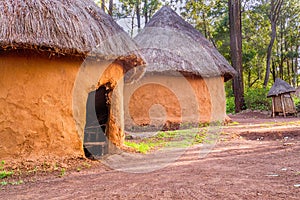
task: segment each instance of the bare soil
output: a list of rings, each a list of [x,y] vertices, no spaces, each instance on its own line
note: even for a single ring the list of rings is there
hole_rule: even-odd
[[[5,199],[300,199],[300,165],[299,161],[300,151],[300,119],[293,117],[284,118],[280,117],[272,118],[268,114],[259,112],[247,112],[236,115],[229,115],[234,122],[223,128],[219,141],[212,151],[204,158],[199,158],[196,147],[189,149],[176,161],[164,168],[148,173],[127,173],[111,169],[97,161],[91,161],[84,159],[61,160],[57,166],[49,161],[47,165],[39,163],[32,163],[28,168],[35,166],[41,169],[45,168],[45,173],[38,169],[34,174],[26,173],[26,167],[30,161],[23,162],[22,175],[8,179],[7,181],[23,180],[24,184],[0,186],[0,198]],[[19,168],[20,163],[14,163],[15,168]],[[14,164],[7,163],[10,168]],[[66,169],[64,175],[62,168]]]

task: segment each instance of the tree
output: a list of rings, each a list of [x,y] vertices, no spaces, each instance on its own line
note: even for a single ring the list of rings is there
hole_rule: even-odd
[[[140,6],[140,0],[136,0],[135,3],[135,10],[136,14],[137,24],[138,32],[141,28],[141,13],[140,9],[141,11]]]
[[[147,23],[154,13],[154,12],[160,8],[161,4],[162,3],[158,0],[120,0],[120,2],[117,9],[118,10],[117,14],[117,18],[118,20],[123,19],[130,19],[130,26],[129,31],[131,36],[135,35],[134,34],[134,30],[138,30],[139,31],[143,26],[143,25]]]
[[[281,8],[283,1],[284,0],[271,0],[271,4],[269,16],[269,19],[271,23],[271,37],[269,45],[268,44],[266,63],[266,70],[265,77],[263,85],[266,87],[268,83],[269,79],[270,71],[270,64],[271,60],[272,50],[276,36],[277,31],[276,33],[277,22],[280,15]]]
[[[235,100],[235,112],[240,112],[244,107],[244,93],[243,78],[242,57],[242,42],[241,21],[241,4],[240,0],[228,0],[229,14],[230,37],[230,49],[232,65],[235,69],[237,71],[237,75],[234,77],[233,82],[233,88]]]
[[[104,12],[105,10],[105,0],[101,0],[101,7]]]
[[[97,5],[105,12],[106,11],[105,0],[94,0]],[[111,8],[112,11],[113,7],[111,7],[113,4],[113,0],[109,0],[109,12]]]
[[[109,8],[108,13],[111,17],[113,14],[113,0],[109,0]]]

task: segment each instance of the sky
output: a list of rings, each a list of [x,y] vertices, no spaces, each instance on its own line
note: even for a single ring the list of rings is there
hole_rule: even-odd
[[[138,32],[136,18],[134,21],[134,28],[132,33],[131,28],[131,18],[129,17],[127,18],[119,19],[115,19],[118,24],[132,37],[134,37]],[[171,3],[173,4],[171,5],[175,5],[175,7],[179,7],[182,6],[182,2],[181,4],[179,0],[177,3],[172,3],[175,0],[161,0],[159,1],[163,4],[161,5],[167,5]],[[122,4],[118,1],[120,0],[114,0],[115,7],[117,7],[121,5]],[[142,28],[143,28],[145,21],[145,20],[142,16],[141,20],[141,24]],[[101,1],[102,0],[93,0],[97,3]],[[106,6],[108,7],[108,2],[105,3],[107,4]]]

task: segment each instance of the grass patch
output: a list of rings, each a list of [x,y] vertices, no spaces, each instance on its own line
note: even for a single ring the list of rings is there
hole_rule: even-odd
[[[4,170],[5,161],[3,159],[0,164],[0,179],[4,179],[5,178],[13,175],[13,171],[8,171]]]
[[[151,150],[151,149],[155,149],[154,148],[159,146],[162,144],[159,142],[152,142],[148,141],[140,142],[129,141],[125,141],[125,145],[126,145],[133,148],[134,149],[139,152],[144,154]]]
[[[66,169],[65,168],[61,168],[60,175],[59,173],[58,177],[62,177],[65,176],[66,173]]]
[[[205,128],[195,129],[182,130],[168,131],[162,131],[151,137],[137,140],[126,140],[124,144],[134,149],[139,152],[144,154],[151,151],[160,149],[165,147],[168,148],[182,148],[189,147],[189,146],[201,143],[206,142],[208,128],[206,126]]]
[[[241,123],[234,121],[228,124],[228,126],[240,125],[239,124]]]

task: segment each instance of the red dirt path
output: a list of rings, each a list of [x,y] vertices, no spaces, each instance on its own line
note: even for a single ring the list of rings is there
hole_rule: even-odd
[[[225,127],[219,142],[212,151],[206,157],[199,159],[196,148],[191,148],[178,160],[167,167],[153,172],[140,174],[128,173],[116,171],[105,166],[100,163],[94,164],[91,168],[80,171],[67,171],[66,175],[60,178],[51,174],[44,176],[36,176],[34,181],[27,181],[23,184],[2,186],[0,190],[0,198],[7,199],[300,199],[300,187],[296,184],[300,184],[300,164],[299,160],[300,152],[300,125],[299,118],[270,118],[266,115],[259,113],[252,112],[231,116],[233,120],[240,124]],[[265,124],[257,125],[262,122]]]

